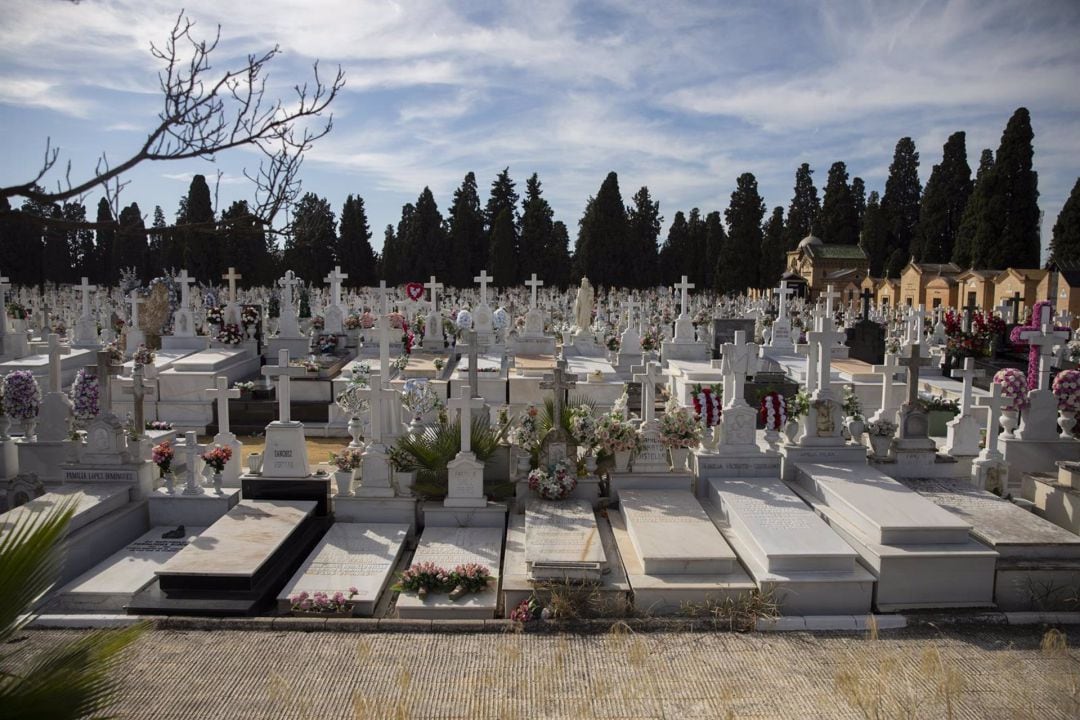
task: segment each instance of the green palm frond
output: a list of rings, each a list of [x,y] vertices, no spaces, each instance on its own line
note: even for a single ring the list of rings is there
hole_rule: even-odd
[[[591,412],[595,412],[595,402],[585,395],[571,394],[563,408],[562,413],[561,424],[565,432],[569,434],[571,430],[570,419],[571,411],[579,407],[587,407]],[[546,397],[544,403],[544,409],[540,416],[539,423],[540,435],[542,439],[554,426],[554,401],[553,397]]]
[[[451,423],[440,424],[426,428],[424,432],[414,437],[402,436],[395,445],[395,454],[399,459],[399,469],[418,474],[412,488],[418,494],[427,498],[435,499],[446,496],[448,479],[447,465],[460,451],[460,422],[455,420]],[[472,419],[471,436],[471,449],[480,462],[486,462],[493,456],[509,429],[509,425],[492,429],[485,418],[480,417]]]
[[[0,630],[0,644],[7,641],[33,619],[31,611],[59,579],[64,557],[62,541],[71,518],[76,510],[77,498],[72,498],[47,510],[25,513],[9,524],[0,525]]]

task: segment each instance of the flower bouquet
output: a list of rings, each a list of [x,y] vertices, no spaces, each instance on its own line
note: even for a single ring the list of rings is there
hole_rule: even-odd
[[[224,321],[223,311],[221,307],[216,305],[214,305],[206,308],[206,323],[221,326]]]
[[[597,443],[596,432],[597,422],[589,407],[585,405],[579,405],[570,409],[569,414],[570,433],[577,445],[590,451]]]
[[[167,440],[155,445],[152,449],[152,460],[158,467],[163,477],[171,471],[171,466],[175,456],[175,452],[169,440]]]
[[[1002,395],[1006,402],[1003,408],[1007,411],[1018,411],[1028,408],[1028,387],[1026,374],[1021,370],[1014,368],[1004,368],[995,373],[992,381],[1002,386]]]
[[[351,615],[353,610],[352,600],[360,591],[354,586],[348,589],[348,596],[339,591],[330,595],[324,592],[316,592],[309,594],[306,590],[289,597],[291,610],[294,614],[337,615]]]
[[[315,346],[318,352],[323,355],[333,354],[337,348],[337,336],[330,334],[318,335],[315,342]]]
[[[232,456],[232,449],[227,446],[216,445],[213,449],[201,455],[201,459],[218,474],[224,471],[225,467]]]
[[[140,344],[132,357],[135,364],[140,365],[153,365],[155,358],[155,353],[144,344]]]
[[[239,325],[230,323],[230,324],[223,325],[216,337],[216,340],[224,344],[237,345],[243,342],[244,336],[240,326]]]
[[[357,330],[362,327],[361,318],[355,314],[351,313],[346,316],[343,323],[346,330]]]
[[[73,413],[75,420],[84,423],[97,416],[99,412],[99,400],[100,394],[97,376],[85,368],[81,368],[77,373],[71,388],[71,396],[73,404]]]
[[[692,398],[695,416],[705,429],[719,425],[722,415],[721,403],[722,399],[722,390],[714,386],[703,387],[695,386]]]
[[[173,430],[173,424],[165,421],[146,421],[144,427],[145,430],[160,431],[168,431]]]
[[[545,500],[559,501],[567,498],[577,486],[577,479],[573,468],[564,459],[549,465],[548,469],[538,468],[531,471],[528,476],[528,488]]]
[[[41,392],[37,381],[32,372],[27,370],[14,370],[5,376],[3,382],[3,410],[6,415],[16,420],[29,421],[36,418],[41,400]]]
[[[597,421],[596,430],[597,445],[606,453],[616,456],[616,464],[620,471],[626,470],[630,457],[641,449],[643,445],[642,439],[634,425],[627,419],[621,410],[614,410],[601,416]]]
[[[121,348],[119,339],[117,339],[103,346],[102,350],[108,352],[109,354],[110,363],[115,364],[124,363],[124,352]]]
[[[399,575],[399,581],[391,588],[398,592],[409,592],[416,593],[422,600],[430,593],[437,593],[444,590],[450,581],[450,573],[443,568],[431,562],[424,562],[414,564]]]
[[[493,577],[488,567],[475,563],[458,564],[450,574],[450,581],[453,586],[448,594],[451,600],[456,600],[468,593],[478,593],[487,589]]]
[[[695,447],[700,443],[702,427],[693,413],[688,408],[680,406],[672,397],[668,402],[664,413],[659,422],[660,444],[667,449],[687,449]]]
[[[331,453],[330,459],[339,472],[351,472],[360,468],[362,461],[362,451],[358,448],[347,447],[340,453]]]
[[[767,431],[783,431],[788,421],[786,399],[776,391],[770,391],[762,397],[759,409],[759,418]]]
[[[1070,369],[1059,372],[1052,383],[1052,391],[1058,403],[1059,410],[1074,412],[1080,410],[1080,370]]]
[[[259,313],[257,307],[250,305],[246,305],[242,307],[240,319],[242,324],[245,328],[257,325],[259,321]]]
[[[531,453],[540,443],[539,426],[539,409],[534,405],[530,405],[519,415],[518,424],[510,433],[510,441]]]
[[[317,315],[312,318],[311,325],[315,330],[320,330],[324,329],[325,325],[325,320],[323,316]]]

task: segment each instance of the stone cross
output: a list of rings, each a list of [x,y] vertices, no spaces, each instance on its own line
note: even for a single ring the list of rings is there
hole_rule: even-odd
[[[341,284],[343,279],[348,279],[348,274],[342,273],[339,264],[327,276],[324,281],[330,284],[331,292],[331,298],[330,305],[337,306],[341,304]]]
[[[195,282],[195,278],[188,275],[185,267],[176,278],[176,282],[180,285],[181,293],[181,301],[180,305],[181,309],[186,310],[190,307],[190,285]]]
[[[477,335],[474,330],[469,330],[465,333],[468,346],[468,385],[470,390],[469,397],[474,398],[479,397],[478,376],[478,358]]]
[[[380,313],[378,319],[379,339],[380,347],[379,351],[380,367],[380,386],[384,388],[389,387],[389,372],[390,368],[389,357],[389,344],[390,324],[388,306],[386,281],[380,281],[378,292],[380,296]]]
[[[985,376],[985,372],[974,368],[974,357],[965,357],[964,362],[963,369],[959,370],[953,370],[952,375],[954,379],[961,378],[963,381],[963,388],[961,397],[960,414],[962,418],[970,415],[972,397],[973,379]]]
[[[445,286],[441,283],[436,282],[436,278],[433,274],[427,283],[424,284],[425,289],[429,290],[430,292],[431,311],[434,312],[437,310],[437,292]]]
[[[488,275],[486,269],[481,271],[480,275],[473,278],[474,282],[480,284],[480,305],[482,306],[487,305],[487,285],[494,279]]]
[[[193,431],[187,431],[185,435],[186,477],[186,484],[182,494],[187,495],[198,495],[203,494],[203,490],[197,480],[196,468],[197,464],[197,457],[208,447],[205,445],[199,445],[197,441],[197,434]]]
[[[919,343],[916,343],[911,346],[909,356],[899,360],[898,364],[907,369],[907,404],[914,404],[918,399],[919,368],[930,365],[931,360],[920,356],[921,350]]]
[[[968,304],[963,308],[964,312],[963,321],[963,330],[970,333],[973,319],[973,313],[979,308],[974,302],[973,298],[969,297]]]
[[[286,305],[290,307],[293,305],[293,287],[301,282],[298,278],[297,278],[292,270],[288,270],[278,282],[285,290]]]
[[[268,378],[278,378],[277,391],[279,422],[287,423],[291,421],[291,402],[290,383],[289,350],[284,348],[279,350],[278,366],[264,366],[261,373]]]
[[[831,369],[832,347],[839,341],[846,337],[846,333],[834,330],[832,315],[827,311],[819,320],[819,329],[807,333],[807,341],[815,347],[809,348],[809,353],[816,361],[816,365],[812,368],[808,368],[808,375],[816,370],[816,390],[820,392],[831,392]]]
[[[864,320],[870,320],[870,306],[873,294],[868,288],[864,288],[860,296],[863,305],[862,314]]]
[[[97,353],[97,361],[96,372],[99,390],[99,415],[108,415],[112,413],[111,387],[111,377],[119,372],[119,368],[112,364],[112,357],[110,352],[102,350]]]
[[[48,334],[49,358],[49,393],[62,392],[61,383],[61,347],[59,335],[53,333]]]
[[[827,287],[826,291],[821,293],[820,297],[825,299],[825,315],[831,323],[835,317],[834,299],[835,300],[841,297],[841,293],[835,291],[835,286],[830,284]]]
[[[1066,331],[1056,331],[1050,318],[1051,312],[1049,304],[1041,307],[1040,330],[1028,330],[1020,333],[1020,338],[1033,347],[1038,347],[1038,379],[1037,390],[1047,390],[1050,386],[1051,361],[1053,357],[1053,346],[1059,342],[1068,340],[1070,333]]]
[[[987,459],[998,459],[1002,457],[999,451],[999,438],[998,434],[999,424],[999,418],[1006,400],[1002,394],[1002,388],[1000,384],[995,382],[990,385],[991,394],[976,399],[976,405],[987,408],[988,418],[987,422],[985,447],[981,456]]]
[[[663,380],[663,373],[658,363],[650,361],[644,367],[638,366],[634,369],[633,381],[641,383],[642,393],[642,422],[650,425],[655,420],[655,389],[656,383]]]
[[[641,306],[632,297],[628,297],[623,303],[623,306],[627,314],[627,328],[631,327],[637,310]]]
[[[90,285],[87,277],[81,277],[81,284],[77,287],[81,291],[82,299],[82,318],[88,318],[91,316],[90,305],[90,292],[94,291],[97,289],[95,285]]]
[[[1017,290],[1012,297],[1005,301],[1012,306],[1012,324],[1019,324],[1019,309],[1022,302],[1022,294]]]
[[[237,273],[233,267],[229,267],[227,273],[222,276],[222,280],[227,280],[229,285],[229,304],[234,304],[236,301],[236,281],[242,279],[242,276]]]
[[[567,363],[565,359],[559,359],[551,375],[545,375],[539,384],[539,388],[543,390],[552,390],[554,395],[554,404],[553,423],[555,428],[560,428],[566,390],[576,387],[577,378],[576,374],[566,372]]]
[[[145,411],[144,406],[145,390],[155,388],[154,382],[145,380],[145,371],[143,365],[139,364],[135,364],[133,369],[132,376],[133,385],[132,386],[135,430],[140,436],[144,434],[145,428]]]
[[[138,306],[146,300],[138,295],[138,289],[132,289],[129,296],[129,302],[131,303],[132,307],[130,322],[131,327],[135,329],[139,329],[139,315]]]
[[[218,419],[218,434],[227,434],[231,432],[230,428],[229,399],[242,397],[239,389],[229,387],[229,381],[227,377],[218,375],[215,379],[215,387],[204,391],[210,399],[216,400]]]
[[[787,298],[795,293],[795,289],[788,286],[787,280],[781,280],[780,283],[779,288],[773,291],[773,293],[779,296],[778,305],[778,317],[782,318],[786,317]]]
[[[688,291],[695,288],[694,284],[688,282],[688,278],[686,275],[682,275],[681,282],[675,284],[674,288],[680,291],[680,317],[684,318],[688,316]]]
[[[721,367],[725,378],[732,377],[731,388],[725,388],[728,393],[725,397],[725,407],[743,406],[747,405],[744,398],[744,385],[746,377],[755,373],[758,365],[758,345],[753,343],[746,343],[746,332],[738,329],[734,334],[734,343],[724,343],[722,350],[722,362]],[[819,387],[824,387],[821,382],[819,378]]]
[[[377,382],[369,382],[368,386],[361,389],[360,393],[367,399],[368,403],[372,443],[381,446],[384,439],[383,416],[384,410],[383,406],[386,392],[382,386],[382,379]]]
[[[879,410],[870,420],[885,419],[892,420],[886,416],[886,411],[891,409],[895,414],[895,407],[890,408],[892,400],[892,389],[894,385],[894,377],[898,369],[897,356],[892,353],[886,353],[884,359],[884,365],[873,365],[873,372],[882,375],[882,388],[881,405]]]
[[[471,447],[472,409],[481,410],[484,406],[483,398],[467,397],[468,389],[464,386],[459,386],[459,396],[448,401],[448,408],[458,411],[459,416],[461,439],[461,453],[471,453]]]
[[[544,285],[543,281],[537,279],[536,273],[532,273],[530,280],[526,280],[524,284],[531,288],[531,294],[530,309],[535,309],[537,304],[537,289]]]

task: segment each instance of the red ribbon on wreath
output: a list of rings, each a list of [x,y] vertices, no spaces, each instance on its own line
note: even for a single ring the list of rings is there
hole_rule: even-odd
[[[699,392],[694,394],[692,398],[695,414],[699,421],[703,423],[705,427],[712,427],[718,425],[722,413],[720,399],[710,388],[704,388]]]
[[[759,412],[759,418],[766,430],[782,430],[787,423],[785,398],[776,391],[770,391],[763,396],[761,402]]]

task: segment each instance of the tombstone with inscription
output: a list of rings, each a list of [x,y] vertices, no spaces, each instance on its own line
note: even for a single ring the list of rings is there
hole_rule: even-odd
[[[886,339],[886,328],[869,318],[871,293],[865,289],[862,295],[863,308],[861,318],[851,329],[846,331],[846,343],[849,347],[849,357],[873,365],[880,365],[884,359]]]

